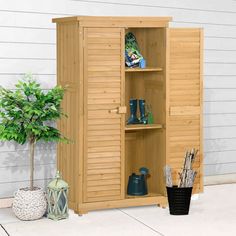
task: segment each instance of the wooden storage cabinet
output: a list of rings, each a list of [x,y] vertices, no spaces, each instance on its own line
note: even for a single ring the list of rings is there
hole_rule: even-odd
[[[174,177],[176,180],[179,169],[183,166],[183,158],[185,150],[194,147],[200,150],[195,166],[198,171],[198,175],[194,188],[195,193],[203,191],[202,174],[202,45],[202,29],[168,29],[169,17],[85,17],[79,16],[54,19],[57,24],[57,80],[60,85],[68,87],[62,106],[68,117],[61,120],[58,125],[60,129],[65,135],[74,141],[69,144],[58,144],[58,167],[64,178],[70,184],[69,206],[79,214],[98,209],[158,204],[162,206],[166,205],[166,193],[163,172],[163,167],[167,164],[175,169]],[[145,99],[147,103],[152,105],[154,124],[150,125],[125,125],[129,115],[129,98]],[[137,39],[142,54],[147,62],[146,69],[134,68],[126,68],[124,59],[125,45],[125,36],[126,32],[133,32]],[[135,197],[126,194],[129,175],[139,170],[142,165],[150,169],[150,176],[147,181],[149,194],[145,196]]]

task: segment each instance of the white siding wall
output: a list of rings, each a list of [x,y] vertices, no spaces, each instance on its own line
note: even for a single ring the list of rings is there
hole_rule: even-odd
[[[51,23],[51,19],[55,17],[78,15],[93,15],[164,16],[173,16],[172,27],[203,27],[205,31],[204,84],[204,138],[205,160],[205,180],[207,184],[219,181],[233,181],[236,177],[236,1],[232,0],[221,1],[217,0],[184,0],[180,1],[176,0],[149,0],[145,1],[137,0],[42,0],[35,1],[28,0],[0,0],[0,85],[13,88],[16,81],[20,78],[22,73],[29,72],[35,74],[46,90],[56,84],[56,38],[55,25]],[[27,185],[28,175],[28,147],[17,145],[13,143],[1,143],[0,148],[0,198],[12,196],[16,188]],[[38,145],[36,153],[36,181],[38,185],[45,186],[47,182],[53,175],[55,171],[55,145]]]

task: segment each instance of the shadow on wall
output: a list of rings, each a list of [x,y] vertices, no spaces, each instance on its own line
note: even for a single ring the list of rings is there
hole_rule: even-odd
[[[0,154],[1,152],[0,161],[0,187],[1,189],[0,194],[0,198],[5,197],[12,196],[14,192],[19,188],[25,187],[29,186],[29,177],[30,173],[29,166],[29,149],[28,145],[21,145],[14,142],[0,142]],[[56,143],[51,143],[37,142],[35,150],[35,173],[34,171],[35,186],[46,187],[50,179],[54,177],[56,169]]]

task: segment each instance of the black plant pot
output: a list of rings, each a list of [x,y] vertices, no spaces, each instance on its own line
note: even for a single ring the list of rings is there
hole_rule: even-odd
[[[192,187],[184,187],[179,188],[174,186],[175,187],[165,187],[167,188],[167,192],[169,207],[169,211],[171,215],[188,215],[190,206],[191,197],[192,191]]]

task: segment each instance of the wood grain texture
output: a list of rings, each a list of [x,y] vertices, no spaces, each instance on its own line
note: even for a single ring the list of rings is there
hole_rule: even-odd
[[[174,181],[176,182],[178,178],[178,173],[182,167],[184,154],[187,150],[194,148],[200,151],[194,166],[198,173],[198,177],[195,182],[195,192],[203,191],[203,183],[202,179],[203,175],[202,169],[203,161],[202,145],[203,141],[202,130],[202,91],[203,87],[202,82],[202,47],[203,43],[202,38],[202,29],[177,29],[169,29],[168,35],[169,45],[168,51],[170,60],[169,65],[168,92],[168,100],[167,105],[168,111],[167,126],[168,140],[167,156],[168,163],[174,170]]]
[[[122,117],[125,115],[111,112],[124,104],[122,100],[123,96],[122,77],[121,69],[123,65],[123,58],[121,57],[123,49],[123,40],[124,36],[121,28],[84,28],[84,106],[85,119],[84,128],[84,167],[83,196],[84,202],[95,202],[100,201],[122,199],[124,189],[122,177],[123,165],[123,144],[122,144],[124,129],[120,127],[124,125]],[[91,179],[93,175],[97,175],[97,180],[100,184],[91,187]],[[110,178],[103,181],[101,176],[105,174],[111,174]],[[103,52],[102,59],[99,57],[101,49]],[[102,77],[107,71],[106,80]],[[115,87],[110,85],[115,80]],[[112,177],[114,173],[116,178]],[[109,137],[115,137],[114,139]],[[93,155],[91,160],[91,154]]]
[[[80,22],[80,25],[84,27],[115,27],[113,28],[122,27],[124,28],[129,27],[167,27],[169,22],[173,18],[169,17],[142,17],[142,19],[139,18],[141,17],[124,17],[126,16],[118,17],[113,17],[105,16],[107,17],[100,16],[102,17],[94,16],[74,16],[76,17],[71,17],[57,18],[53,19],[53,22]]]
[[[157,204],[162,205],[166,204],[163,168],[168,162],[175,170],[175,175],[181,169],[183,160],[183,151],[188,147],[201,148],[201,89],[202,84],[200,80],[201,67],[199,31],[195,29],[169,30],[156,24],[153,29],[153,22],[143,22],[151,27],[143,28],[137,23],[137,28],[132,28],[133,24],[130,23],[131,28],[125,29],[122,24],[118,28],[119,20],[110,27],[85,27],[91,23],[74,26],[75,19],[71,17],[68,21],[58,23],[57,27],[59,58],[58,63],[58,82],[63,85],[68,84],[68,92],[63,102],[63,106],[71,116],[68,122],[61,121],[58,126],[77,141],[67,146],[59,145],[59,166],[71,186],[70,205],[75,211],[81,214],[95,209],[141,205]],[[138,40],[140,49],[147,61],[148,70],[135,70],[130,73],[126,73],[124,59],[125,32],[134,32]],[[125,125],[130,113],[126,112],[130,98],[145,99],[147,104],[152,105],[152,111],[154,118],[154,124],[130,126]],[[132,197],[126,195],[129,174],[134,172],[138,173],[140,167],[146,166],[151,173],[147,181],[150,194],[146,196]],[[201,153],[193,167],[200,173],[202,162]],[[199,191],[202,182],[200,174],[196,181],[193,191]],[[70,156],[69,160],[65,159],[65,155]]]
[[[78,173],[74,167],[78,166],[78,159],[73,158],[79,153],[80,144],[79,146],[80,139],[77,138],[80,132],[81,128],[79,127],[81,108],[79,105],[80,103],[80,95],[78,70],[79,56],[79,49],[78,24],[74,23],[66,24],[62,23],[57,25],[57,84],[67,88],[64,98],[62,102],[62,108],[64,112],[68,115],[68,118],[64,117],[58,123],[58,127],[65,136],[72,141],[68,144],[62,143],[58,144],[57,159],[57,167],[60,171],[64,180],[68,182],[69,186],[75,186],[78,180]],[[69,192],[69,205],[74,207],[79,198],[78,194],[77,189],[72,187]],[[77,104],[76,108],[73,104]],[[74,121],[78,119],[78,123]]]

